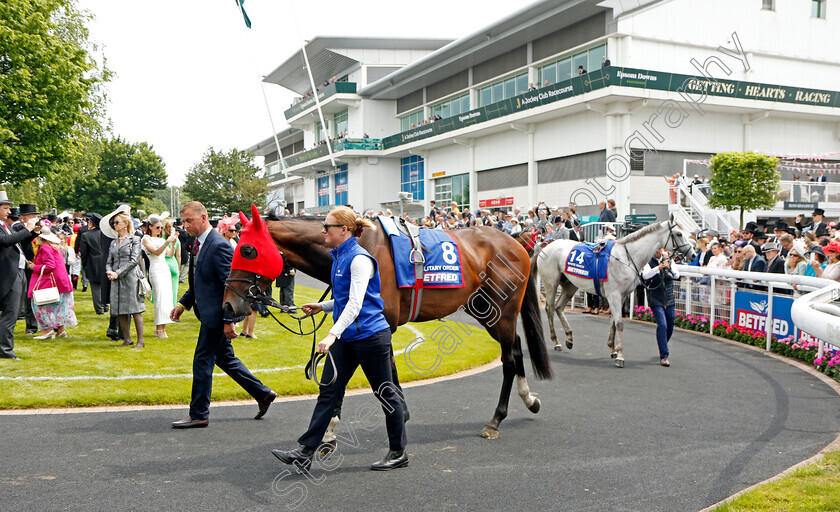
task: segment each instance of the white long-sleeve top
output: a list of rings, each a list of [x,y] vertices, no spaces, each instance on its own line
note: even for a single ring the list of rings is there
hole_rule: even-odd
[[[642,271],[642,280],[648,280],[652,278],[659,273],[658,267],[651,267],[650,264],[646,264]],[[671,266],[669,261],[669,266],[665,270],[671,275],[673,279],[679,279],[679,272]]]
[[[369,282],[374,274],[374,265],[370,258],[364,255],[359,254],[352,259],[350,267],[350,287],[347,305],[329,332],[339,338],[343,332],[359,315]],[[327,313],[332,312],[334,308],[334,299],[320,303],[322,310]]]

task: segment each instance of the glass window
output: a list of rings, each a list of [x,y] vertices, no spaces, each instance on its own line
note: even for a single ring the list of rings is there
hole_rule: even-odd
[[[505,98],[510,98],[516,95],[516,89],[515,78],[510,78],[504,82]]]
[[[343,164],[336,169],[343,172],[338,172],[334,175],[335,185],[335,200],[333,204],[339,205],[348,204],[348,179],[347,164]]]
[[[432,116],[441,115],[442,107],[441,105],[437,105],[432,108]]]
[[[588,72],[588,57],[587,52],[583,52],[578,54],[573,57],[573,73],[575,76],[581,74],[580,68],[582,68],[584,72]]]
[[[462,113],[470,110],[470,100],[469,95],[466,95],[461,98],[461,108],[460,110]]]
[[[335,131],[334,136],[338,137],[343,134],[347,135],[346,134],[348,127],[348,109],[343,111],[335,114],[334,117],[334,126]]]
[[[558,81],[569,80],[572,76],[571,58],[566,58],[558,62]]]
[[[541,86],[551,85],[557,82],[557,68],[556,63],[552,63],[542,68]]]
[[[480,90],[480,101],[479,106],[484,106],[491,103],[491,87],[486,87]]]
[[[450,117],[450,109],[451,103],[447,102],[443,104],[442,109],[441,118],[446,118]]]
[[[519,95],[524,93],[528,91],[528,79],[527,74],[523,74],[516,77],[516,90],[515,95]]]
[[[814,18],[825,18],[825,4],[824,0],[812,0],[811,5],[812,3],[812,12],[811,16]]]
[[[316,122],[316,143],[320,143],[320,141],[322,141],[326,139],[325,133],[321,126],[320,122]]]
[[[492,94],[491,102],[494,103],[500,101],[504,99],[504,89],[503,82],[499,82],[491,86]]]
[[[775,10],[774,4],[774,0],[763,0],[762,3],[762,9],[769,10]]]
[[[588,56],[589,64],[592,69],[587,69],[590,71],[601,68],[604,62],[603,59],[606,55],[606,45],[600,45],[600,46],[593,48],[588,51]]]
[[[424,162],[421,156],[413,155],[409,157],[401,159],[401,177],[400,190],[403,192],[410,192],[415,200],[424,200]]]
[[[329,176],[324,175],[326,173],[319,173],[323,176],[317,178],[318,206],[328,206],[330,197],[329,196]]]
[[[461,113],[460,107],[461,107],[461,98],[457,98],[449,102],[450,108],[449,112],[449,116],[456,116]],[[447,115],[442,117],[448,117]]]

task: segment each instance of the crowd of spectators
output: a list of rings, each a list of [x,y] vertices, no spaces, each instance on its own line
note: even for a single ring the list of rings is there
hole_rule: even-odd
[[[329,79],[323,82],[320,87],[316,87],[315,92],[318,92],[327,87],[331,84],[336,82],[338,80],[337,76],[334,76]],[[293,105],[305,100],[308,98],[313,96],[313,91],[311,90],[299,97],[298,97],[293,100]]]

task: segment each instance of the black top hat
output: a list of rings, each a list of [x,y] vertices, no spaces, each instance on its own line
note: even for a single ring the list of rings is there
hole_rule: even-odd
[[[796,237],[797,233],[797,231],[795,227],[789,227],[785,230],[788,231],[786,232]]]
[[[19,218],[19,211],[18,207],[11,207],[10,210],[8,217],[9,218],[13,220],[18,220]]]
[[[746,225],[743,230],[745,232],[752,232],[757,231],[758,227],[757,223],[751,221],[746,224]]]
[[[754,236],[752,237],[755,239],[765,239],[768,237],[767,236],[764,230],[760,229],[755,229],[753,232]]]
[[[21,203],[19,206],[19,214],[22,215],[31,214],[36,215],[38,214],[37,210],[37,206],[35,204],[31,204]]]
[[[789,226],[786,222],[780,220],[776,222],[774,229],[774,231],[787,231]]]
[[[825,213],[823,209],[819,208],[815,208],[814,213],[813,211],[812,215],[817,215],[824,216]]]
[[[89,213],[88,216],[89,220],[93,223],[96,228],[98,228],[102,217],[100,214],[93,212],[95,213]]]
[[[46,218],[52,223],[54,224],[57,223],[57,215],[55,214],[47,214]]]
[[[214,228],[215,228],[218,226],[219,220],[217,219],[213,219],[209,221],[211,226]]]

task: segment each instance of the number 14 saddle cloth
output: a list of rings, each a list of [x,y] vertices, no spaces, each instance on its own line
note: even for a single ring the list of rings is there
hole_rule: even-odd
[[[592,279],[595,289],[596,295],[601,295],[600,288],[600,282],[608,280],[608,264],[611,252],[616,241],[608,241],[600,251],[596,252],[594,249],[600,246],[597,244],[577,243],[570,251],[566,259],[565,266],[565,273],[586,279]]]

